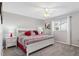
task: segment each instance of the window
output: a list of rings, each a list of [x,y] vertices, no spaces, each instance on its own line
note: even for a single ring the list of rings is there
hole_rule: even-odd
[[[68,24],[66,19],[60,19],[62,20],[54,21],[54,31],[66,31],[67,29],[67,24]]]
[[[55,31],[59,31],[60,29],[60,22],[56,21],[55,23],[54,21],[54,29]]]
[[[60,29],[63,31],[66,31],[67,29],[67,22],[64,23],[60,25]]]

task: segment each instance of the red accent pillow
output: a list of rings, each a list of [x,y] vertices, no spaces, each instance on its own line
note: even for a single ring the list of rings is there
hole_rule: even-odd
[[[37,35],[38,35],[38,31],[34,30],[33,32]]]
[[[27,36],[31,36],[31,31],[26,31],[24,34]]]

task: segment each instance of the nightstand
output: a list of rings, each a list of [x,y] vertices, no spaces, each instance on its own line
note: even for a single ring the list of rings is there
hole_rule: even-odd
[[[6,48],[13,46],[16,46],[17,44],[17,38],[15,37],[6,37],[5,40],[6,44]]]

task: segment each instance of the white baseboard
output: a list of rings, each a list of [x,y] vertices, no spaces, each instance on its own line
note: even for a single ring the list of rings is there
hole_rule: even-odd
[[[74,46],[79,47],[79,45],[72,44],[72,46]]]
[[[71,44],[65,43],[67,42],[55,41],[57,42],[69,45]],[[72,46],[74,46],[79,47],[78,45],[72,44]]]
[[[67,42],[55,41],[57,42],[69,45]]]

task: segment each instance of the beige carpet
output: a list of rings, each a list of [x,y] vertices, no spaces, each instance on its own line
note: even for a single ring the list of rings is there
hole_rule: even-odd
[[[79,47],[71,46],[60,43],[55,43],[55,44],[47,47],[38,51],[31,54],[29,55],[32,56],[79,56]],[[15,47],[10,47],[12,48],[4,49],[3,51],[3,55],[6,56],[25,56],[25,55],[19,48]]]

